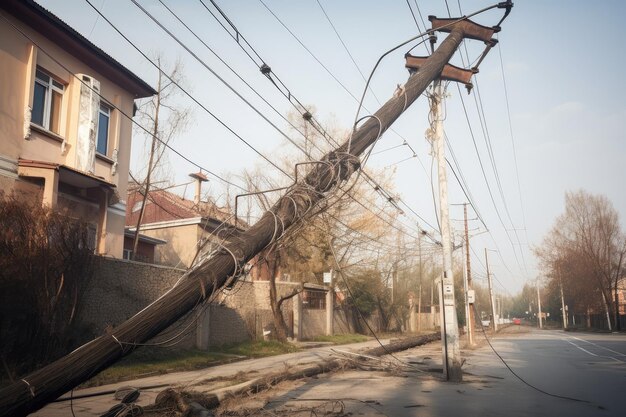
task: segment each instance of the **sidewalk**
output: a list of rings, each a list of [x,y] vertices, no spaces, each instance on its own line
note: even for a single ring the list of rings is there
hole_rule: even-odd
[[[73,391],[73,397],[79,397],[70,401],[70,392],[58,399],[63,401],[54,402],[31,415],[39,417],[66,417],[72,415],[71,407],[77,417],[86,417],[99,416],[120,401],[114,399],[112,394],[96,395],[103,392],[111,392],[122,386],[130,386],[140,389],[141,394],[136,403],[142,406],[152,405],[158,393],[170,386],[175,387],[183,387],[206,386],[209,379],[234,377],[239,374],[250,373],[256,373],[260,375],[271,372],[279,371],[288,367],[298,365],[311,365],[330,358],[333,354],[330,350],[334,348],[356,352],[360,350],[380,346],[376,340],[344,345],[318,347],[294,353],[241,361],[198,370],[172,373]],[[383,344],[389,343],[390,339],[380,339]]]

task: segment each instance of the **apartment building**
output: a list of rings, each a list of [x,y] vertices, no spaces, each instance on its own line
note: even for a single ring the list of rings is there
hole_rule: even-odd
[[[22,198],[35,199],[45,205],[66,212],[68,216],[86,221],[92,226],[95,253],[119,258],[123,256],[125,214],[131,144],[132,122],[135,100],[157,94],[153,88],[42,6],[30,0],[3,0],[0,4],[0,192]]]

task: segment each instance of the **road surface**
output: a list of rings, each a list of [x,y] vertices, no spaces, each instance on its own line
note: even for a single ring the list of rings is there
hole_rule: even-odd
[[[565,416],[569,417],[610,416],[626,416],[626,334],[567,333],[560,331],[537,330],[524,326],[511,326],[492,339],[493,346],[515,373],[535,389],[519,380],[510,372],[478,333],[478,347],[463,350],[464,364],[464,383],[443,383],[441,376],[441,344],[436,342],[367,363],[368,370],[349,369],[300,380],[281,383],[266,392],[225,402],[219,410],[226,415],[279,415],[299,416],[322,415],[326,412],[335,411],[332,415],[395,416],[508,416]],[[355,356],[344,351],[373,346],[374,342],[335,347],[333,352],[327,347],[285,355],[239,362],[198,371],[175,373],[109,386],[74,391],[75,396],[125,385],[143,386],[164,383],[202,392],[207,379],[238,375],[244,372],[256,376],[288,367],[323,360],[336,354],[353,361]],[[76,417],[98,416],[117,402],[109,395],[75,399],[72,403]],[[58,417],[71,415],[69,400],[51,404],[38,412],[37,416]],[[144,406],[153,403],[155,395],[164,387],[143,390],[139,403]],[[570,398],[558,398],[547,394]]]
[[[529,384],[544,392],[540,392],[516,378],[485,343],[473,350],[465,350],[464,383],[442,383],[441,374],[434,371],[441,366],[440,348],[436,343],[395,355],[399,360],[417,367],[426,373],[404,367],[387,371],[362,371],[352,370],[331,374],[299,383],[266,396],[264,408],[281,415],[283,410],[311,407],[344,407],[344,412],[354,415],[379,416],[551,416],[585,417],[594,416],[626,416],[626,334],[567,333],[560,331],[541,331],[522,326],[514,326],[505,334],[497,336],[492,342],[495,349],[516,373]],[[569,398],[558,398],[547,394],[556,395]],[[337,399],[340,403],[328,401]]]

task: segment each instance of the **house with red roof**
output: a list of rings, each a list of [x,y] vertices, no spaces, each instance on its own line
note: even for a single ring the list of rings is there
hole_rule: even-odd
[[[157,189],[149,191],[145,200],[145,206],[142,215],[141,210],[144,200],[144,192],[141,184],[130,183],[127,197],[126,230],[124,245],[124,258],[133,259],[134,234],[139,223],[140,236],[135,259],[182,268],[189,268],[200,254],[213,250],[220,242],[239,230],[243,230],[246,226],[244,222],[238,221],[235,228],[234,216],[226,209],[218,207],[215,203],[201,200],[201,185],[208,180],[202,173],[195,173],[190,175],[195,181],[195,193],[193,201],[170,191]]]

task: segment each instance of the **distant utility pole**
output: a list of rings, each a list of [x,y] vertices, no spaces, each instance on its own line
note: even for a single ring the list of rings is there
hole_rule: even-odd
[[[543,326],[542,319],[541,303],[540,294],[539,283],[537,279],[536,289],[537,288],[538,311],[538,321],[539,327],[541,330]]]
[[[498,321],[500,321],[500,319],[502,316],[502,297],[500,296],[501,297],[496,297],[496,312],[498,315]]]
[[[440,306],[443,312],[442,334],[444,363],[444,372],[446,379],[453,381],[462,381],[461,360],[459,342],[459,335],[455,304],[454,286],[452,266],[452,250],[447,183],[447,176],[444,149],[442,104],[444,99],[444,90],[440,80],[435,80],[433,87],[431,99],[431,113],[435,122],[431,126],[434,152],[438,163],[438,175],[441,229],[443,257],[443,276],[441,281]]]
[[[564,295],[562,282],[559,282],[560,287],[560,291],[562,308],[562,312],[563,330],[567,329],[568,325],[568,320],[565,303],[564,302]]]
[[[492,317],[491,322],[491,326],[494,332],[498,331],[497,330],[496,315],[495,302],[494,298],[492,280],[491,275],[489,269],[488,255],[487,253],[488,249],[486,247],[484,251],[485,253],[485,258],[488,283],[490,298],[491,313]]]
[[[557,264],[557,272],[559,283],[561,299],[562,308],[562,312],[563,330],[567,329],[568,325],[568,320],[564,299],[564,295],[562,279],[561,274],[560,265]]]
[[[467,264],[463,263],[463,280],[464,302],[465,312],[466,326],[468,329],[467,333],[468,335],[468,342],[471,346],[472,342],[471,333],[469,329],[469,321],[470,307],[468,293],[467,270],[466,265]],[[465,243],[463,243],[461,248],[463,253],[466,251]]]
[[[422,291],[423,269],[422,255],[421,238],[421,233],[418,236],[418,245],[419,267],[419,278],[418,313],[417,317],[418,317],[417,329],[418,333],[421,332],[421,320],[422,298]]]
[[[467,317],[468,337],[470,345],[473,345],[474,321],[473,297],[470,297],[470,292],[473,296],[471,272],[470,255],[470,248],[468,226],[467,203],[464,203],[464,221],[465,243],[466,267],[467,284],[466,292],[467,308],[468,312]]]

